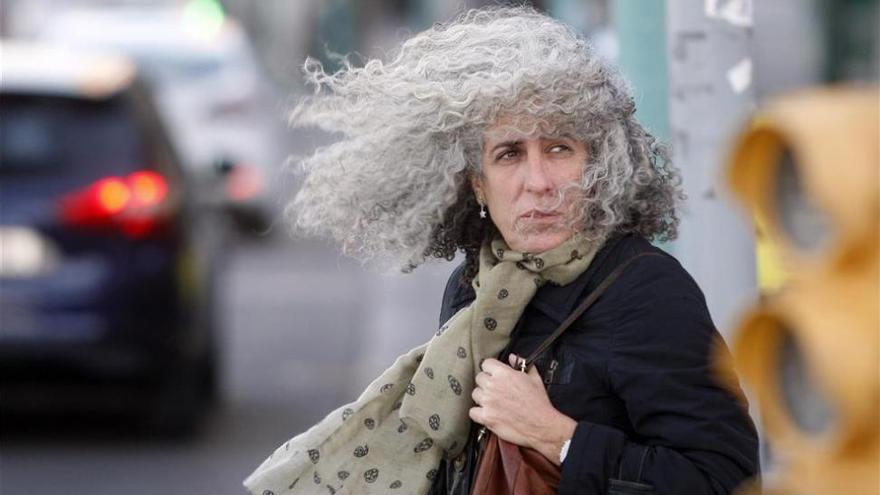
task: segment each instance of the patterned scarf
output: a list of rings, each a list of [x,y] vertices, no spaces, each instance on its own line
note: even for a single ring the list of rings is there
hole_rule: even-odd
[[[471,422],[468,415],[475,376],[484,358],[497,356],[507,345],[511,332],[538,288],[548,281],[563,286],[573,281],[588,267],[598,247],[575,236],[553,250],[537,255],[512,251],[502,240],[495,240],[481,249],[478,275],[473,284],[477,298],[442,326],[430,341],[402,355],[353,402],[334,411],[313,427],[283,444],[243,482],[253,495],[320,494],[427,493],[442,458],[458,455],[465,445]]]

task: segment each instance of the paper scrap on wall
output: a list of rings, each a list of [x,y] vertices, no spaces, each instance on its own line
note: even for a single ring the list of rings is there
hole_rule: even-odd
[[[705,14],[708,18],[723,20],[734,26],[743,27],[751,27],[753,24],[753,4],[752,0],[704,0],[704,6]]]

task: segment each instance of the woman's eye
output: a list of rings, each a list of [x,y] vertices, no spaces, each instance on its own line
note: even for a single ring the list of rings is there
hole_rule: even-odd
[[[503,152],[496,156],[496,160],[507,160],[515,158],[517,155],[517,151],[515,150],[507,150]]]
[[[551,153],[558,153],[566,151],[570,151],[571,149],[570,147],[564,144],[557,144],[552,146],[547,150]]]

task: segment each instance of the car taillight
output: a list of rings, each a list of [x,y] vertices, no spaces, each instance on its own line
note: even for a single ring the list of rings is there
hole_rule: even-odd
[[[63,197],[61,201],[61,217],[66,224],[81,227],[118,229],[134,239],[148,236],[156,232],[163,226],[168,214],[166,200],[168,193],[168,183],[164,177],[154,171],[137,171],[124,178],[110,177],[99,179],[88,186]]]
[[[98,208],[96,210],[97,216],[110,216],[124,210],[131,197],[131,192],[126,184],[121,180],[117,178],[107,178],[99,181],[93,186]]]
[[[129,176],[130,190],[132,194],[132,199],[136,207],[145,208],[156,207],[164,200],[167,195],[167,184],[164,178],[157,173],[150,171],[139,171]]]

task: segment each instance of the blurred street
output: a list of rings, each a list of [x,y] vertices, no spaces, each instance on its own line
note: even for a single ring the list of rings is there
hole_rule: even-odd
[[[445,279],[453,263],[427,265],[408,276],[383,276],[365,270],[326,245],[291,240],[280,234],[268,242],[240,244],[230,259],[223,290],[220,321],[224,337],[224,397],[220,408],[207,419],[200,434],[187,441],[159,440],[135,431],[124,421],[89,420],[87,424],[71,424],[69,419],[48,419],[24,425],[3,425],[3,441],[0,453],[0,492],[4,495],[40,495],[48,493],[101,495],[106,494],[244,494],[241,482],[276,446],[321,418],[324,413],[356,397],[360,390],[399,353],[428,339],[435,328]],[[410,333],[391,332],[392,327],[412,329]]]

